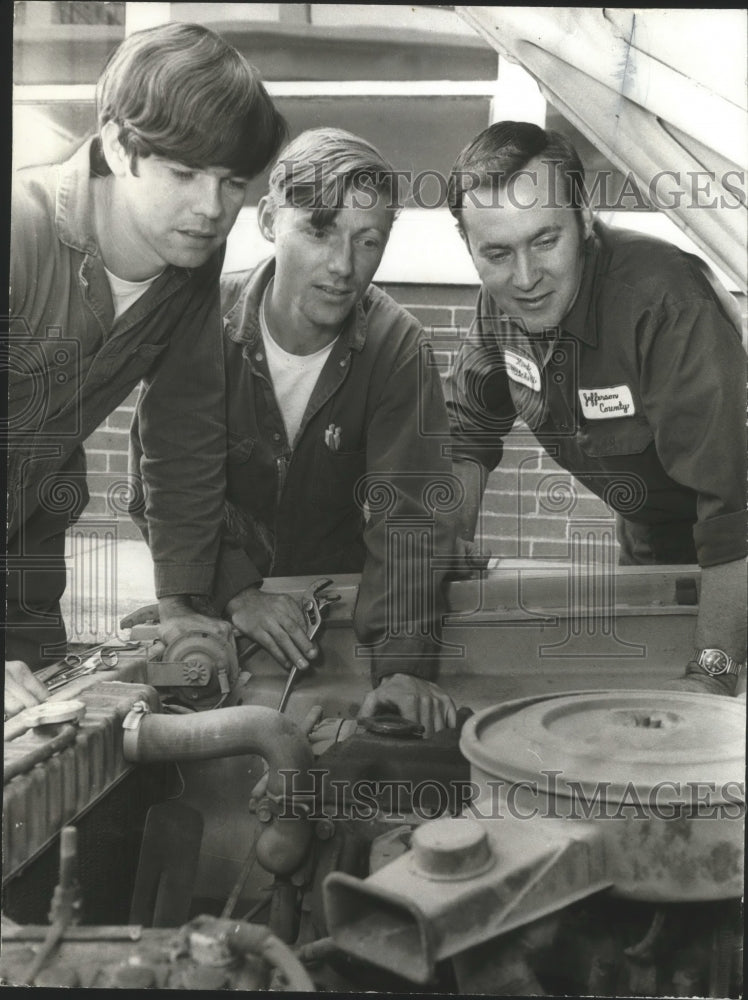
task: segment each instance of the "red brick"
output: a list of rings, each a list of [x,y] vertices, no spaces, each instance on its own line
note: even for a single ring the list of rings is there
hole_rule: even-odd
[[[452,310],[448,308],[424,305],[425,306],[408,306],[408,310],[421,324],[425,328],[427,332],[434,327],[452,327]]]
[[[127,430],[116,431],[110,428],[99,428],[87,439],[86,443],[95,450],[106,451],[126,452],[128,448],[129,436]]]
[[[86,448],[86,454],[87,468],[89,472],[106,472],[108,468],[107,461],[107,453],[103,451],[96,451]]]
[[[108,472],[121,473],[128,471],[128,456],[126,452],[108,452]]]
[[[391,283],[378,284],[396,301],[407,308],[425,305],[453,307],[458,306],[471,307],[476,301],[478,287],[477,280],[475,285],[426,285]]]
[[[129,430],[134,414],[134,409],[125,407],[120,407],[107,416],[106,425],[109,428]]]
[[[131,392],[120,405],[122,406],[134,408],[137,402],[139,394],[139,387],[137,387],[131,391]]]

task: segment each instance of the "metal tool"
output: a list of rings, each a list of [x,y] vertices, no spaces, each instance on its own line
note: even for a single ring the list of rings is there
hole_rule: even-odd
[[[314,582],[302,595],[301,607],[306,621],[306,636],[311,640],[315,637],[322,623],[322,610],[328,605],[340,600],[341,594],[322,593],[333,581],[329,578],[321,578]],[[291,668],[278,708],[279,713],[284,711],[291,693],[299,668],[294,664]]]
[[[136,649],[141,645],[137,642],[124,642],[118,645],[108,642],[84,650],[83,654],[69,653],[64,659],[53,665],[38,672],[36,676],[44,682],[51,693],[64,686],[74,679],[99,671],[113,670],[116,666],[121,652]]]

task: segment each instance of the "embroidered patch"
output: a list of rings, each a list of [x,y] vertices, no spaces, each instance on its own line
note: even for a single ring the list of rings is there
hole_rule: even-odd
[[[542,385],[539,367],[535,362],[525,356],[505,349],[504,356],[507,374],[512,380],[528,387],[536,392],[540,392]]]
[[[578,394],[584,417],[591,420],[607,419],[630,416],[635,413],[634,401],[629,386],[623,385],[593,389],[578,389]]]

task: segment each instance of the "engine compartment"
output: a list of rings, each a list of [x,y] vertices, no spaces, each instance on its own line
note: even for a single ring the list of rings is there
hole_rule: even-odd
[[[78,722],[35,728],[5,743],[3,982],[24,984],[33,970],[36,985],[185,988],[368,990],[446,993],[736,996],[740,995],[743,780],[743,701],[662,692],[663,681],[680,673],[690,644],[699,574],[689,567],[618,570],[614,601],[605,607],[574,606],[566,570],[507,568],[450,584],[440,681],[459,707],[458,727],[425,739],[395,724],[355,718],[368,686],[368,664],[350,627],[358,578],[335,579],[342,600],[331,608],[320,635],[321,661],[297,682],[283,717],[276,711],[285,676],[263,651],[239,652],[228,686],[206,684],[199,651],[187,653],[184,686],[154,667],[152,639],[132,639],[93,671],[63,684],[51,699],[80,699],[86,710]],[[600,793],[602,771],[574,817],[562,813],[563,794],[540,801],[530,773],[480,763],[485,721],[569,705],[565,718],[592,718],[582,707],[604,699],[604,732],[620,725],[604,752],[633,784],[628,799]],[[696,808],[668,789],[670,816],[654,815],[631,761],[645,752],[664,782],[697,791]],[[537,774],[572,772],[553,722],[549,746],[531,742],[523,715],[508,744],[541,755]],[[684,733],[700,717],[723,736],[722,758],[700,733],[686,756],[674,717]],[[309,579],[266,580],[266,589],[302,594]],[[646,868],[656,858],[670,867],[670,883],[655,885]],[[596,815],[608,801],[620,805],[620,822]],[[589,760],[601,760],[599,740],[586,748]],[[44,957],[44,941],[63,923],[59,936]],[[566,742],[585,744],[574,724]],[[634,749],[628,764],[620,750],[626,740]],[[64,846],[66,877],[57,867]]]

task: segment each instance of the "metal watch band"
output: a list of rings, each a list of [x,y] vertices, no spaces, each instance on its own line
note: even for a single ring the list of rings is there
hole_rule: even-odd
[[[712,676],[719,676],[727,674],[732,674],[736,675],[740,674],[743,664],[731,657],[721,649],[715,648],[705,648],[700,651],[696,661],[701,669]]]

